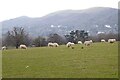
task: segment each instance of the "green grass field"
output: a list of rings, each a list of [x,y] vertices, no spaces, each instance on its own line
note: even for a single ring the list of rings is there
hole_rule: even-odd
[[[118,78],[118,44],[117,42],[112,44],[108,43],[93,43],[91,46],[87,47],[83,45],[75,45],[75,48],[73,49],[68,48],[64,45],[60,46],[56,48],[45,47],[33,48],[29,48],[26,50],[19,50],[21,49],[15,50],[17,49],[3,51],[2,56],[2,74],[3,78]],[[81,49],[81,46],[84,46],[84,49]]]

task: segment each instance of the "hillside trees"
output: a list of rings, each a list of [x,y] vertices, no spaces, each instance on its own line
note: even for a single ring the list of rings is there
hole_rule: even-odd
[[[24,28],[20,27],[14,27],[12,31],[8,31],[6,34],[5,38],[5,42],[4,45],[11,46],[15,46],[16,48],[17,49],[21,43],[22,44],[29,45],[30,42],[29,37],[27,32],[26,34],[26,30],[25,32]]]
[[[83,30],[74,30],[76,31],[72,31],[67,35],[65,35],[66,38],[68,42],[72,42],[77,43],[78,41],[82,41],[83,42],[88,39],[88,33]]]
[[[47,40],[48,42],[52,42],[60,44],[62,44],[66,43],[66,40],[61,36],[58,34],[54,33],[49,35]]]
[[[37,47],[47,46],[47,40],[43,37],[38,36],[38,37],[34,39],[33,44]]]
[[[83,41],[87,40],[91,40],[90,39],[94,41],[95,42],[99,42],[102,40],[100,39],[105,39],[106,41],[111,38],[113,38],[117,40],[119,40],[118,34],[116,33],[117,34],[111,33],[107,34],[105,33],[97,34],[94,36],[90,36],[87,34],[89,33],[84,30],[77,30],[73,31],[75,30],[70,31],[70,33],[66,35],[62,36],[56,33],[52,33],[47,36],[43,37],[44,36],[39,36],[35,38],[36,37],[32,36],[30,37],[27,32],[26,32],[24,28],[20,27],[14,27],[13,30],[9,31],[5,34],[4,33],[3,38],[1,44],[2,42],[2,46],[16,46],[14,47],[18,48],[20,44],[24,44],[28,46],[33,46],[33,45],[37,47],[39,47],[48,46],[46,45],[50,42],[57,43],[60,45],[65,44],[68,42],[72,42],[77,43],[79,41],[85,42]]]

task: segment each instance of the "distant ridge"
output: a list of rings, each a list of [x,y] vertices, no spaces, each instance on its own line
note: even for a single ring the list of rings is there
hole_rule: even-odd
[[[37,35],[45,36],[51,33],[57,33],[62,35],[67,34],[70,30],[74,30],[79,29],[79,30],[83,29],[87,31],[89,31],[90,34],[93,35],[97,34],[99,32],[106,32],[104,33],[112,32],[116,33],[118,26],[117,24],[118,20],[118,9],[106,7],[93,7],[95,8],[91,8],[82,10],[64,10],[51,13],[45,16],[36,18],[32,18],[25,16],[23,16],[8,20],[2,22],[3,28],[3,35],[6,31],[11,30],[12,27],[16,27],[16,26],[20,27],[24,27],[31,35],[39,36]],[[104,26],[106,25],[110,25],[111,27],[112,28],[108,28]],[[51,27],[52,26],[54,27]]]

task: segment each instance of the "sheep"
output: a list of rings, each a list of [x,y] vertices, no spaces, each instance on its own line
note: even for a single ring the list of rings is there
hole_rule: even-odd
[[[92,42],[94,41],[90,40],[89,39],[90,43],[94,43]]]
[[[103,39],[101,39],[101,42],[107,42]]]
[[[89,46],[94,42],[91,40],[87,41],[86,41],[83,43],[87,46]]]
[[[110,43],[113,43],[117,40],[115,39],[108,39],[109,44]]]
[[[27,46],[22,44],[20,45],[20,49],[27,49]]]
[[[8,47],[4,46],[3,45],[2,50],[7,50],[7,48]]]
[[[82,42],[80,41],[78,41],[78,44],[82,44]]]
[[[91,42],[92,41],[86,41],[83,43],[87,46],[90,46]]]
[[[48,47],[58,47],[59,46],[58,43],[48,43]]]
[[[74,45],[76,44],[72,43],[71,44],[71,48],[74,49]]]
[[[117,39],[113,39],[114,43],[116,40]]]
[[[59,46],[58,43],[53,43],[54,47],[58,47]]]
[[[71,45],[70,46],[71,42],[68,42],[66,45],[66,47],[70,47]]]
[[[76,44],[69,42],[66,44],[66,48],[67,46],[69,48],[70,46],[73,50],[74,49],[74,45]]]
[[[48,42],[48,47],[54,47],[54,44],[50,42],[49,44]]]

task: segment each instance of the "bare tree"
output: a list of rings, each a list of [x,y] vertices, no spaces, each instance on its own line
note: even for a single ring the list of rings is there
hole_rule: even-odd
[[[16,47],[17,50],[20,44],[24,44],[29,45],[29,39],[28,35],[25,31],[24,28],[20,27],[14,27],[12,31],[8,31],[5,39],[6,45],[9,45],[7,46],[11,45]]]

